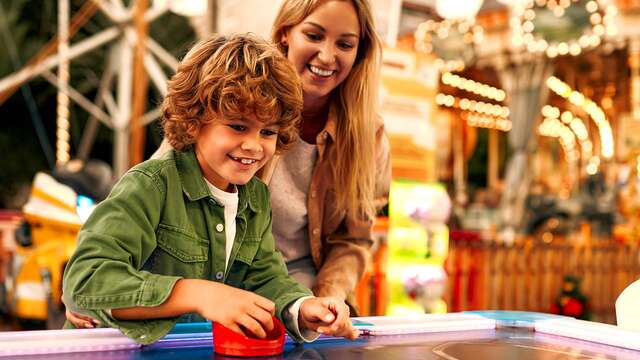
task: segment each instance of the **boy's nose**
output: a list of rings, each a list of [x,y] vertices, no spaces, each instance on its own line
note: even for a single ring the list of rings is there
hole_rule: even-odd
[[[258,141],[252,137],[248,137],[243,140],[243,141],[241,145],[241,149],[245,151],[254,152],[260,152],[262,151],[262,147],[259,141]]]

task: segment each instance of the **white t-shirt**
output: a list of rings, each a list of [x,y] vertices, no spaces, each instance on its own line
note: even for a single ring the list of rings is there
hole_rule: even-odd
[[[204,178],[205,181],[210,190],[213,197],[224,207],[225,233],[225,269],[228,268],[228,263],[235,239],[236,227],[236,218],[239,200],[237,188],[234,185],[234,192],[226,192],[216,187]],[[289,328],[293,328],[294,332],[299,334],[305,342],[313,341],[319,337],[318,333],[307,329],[303,330],[299,329],[298,318],[299,310],[302,302],[310,297],[310,296],[300,298],[288,307],[284,314],[284,321]]]
[[[225,247],[225,269],[227,269],[229,264],[228,263],[235,239],[236,227],[236,218],[239,200],[237,188],[234,185],[234,192],[227,192],[217,188],[206,179],[204,179],[210,190],[212,195],[224,208]]]

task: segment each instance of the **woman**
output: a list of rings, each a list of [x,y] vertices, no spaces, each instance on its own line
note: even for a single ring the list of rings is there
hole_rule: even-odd
[[[381,45],[375,29],[369,0],[284,0],[273,26],[272,39],[293,65],[302,81],[304,102],[299,141],[285,154],[277,156],[264,167],[261,177],[269,186],[273,212],[273,230],[277,247],[283,254],[291,275],[304,285],[311,288],[316,296],[332,296],[353,305],[352,294],[368,263],[373,242],[371,231],[376,209],[386,203],[390,178],[389,145],[384,130],[382,119],[376,114]],[[90,319],[67,312],[67,318],[77,327],[94,327]],[[154,156],[169,149],[165,140]]]
[[[371,229],[376,209],[376,199],[379,205],[386,203],[390,174],[388,145],[381,120],[375,112],[379,88],[378,75],[381,46],[375,31],[370,3],[365,0],[285,0],[274,22],[272,39],[289,59],[302,79],[304,104],[299,142],[288,152],[272,161],[271,167],[266,166],[263,177],[268,183],[271,194],[274,221],[273,228],[277,243],[287,262],[290,273],[302,283],[312,288],[316,296],[332,296],[345,300],[352,293],[368,262],[370,248],[372,244]],[[273,177],[268,176],[273,168]]]

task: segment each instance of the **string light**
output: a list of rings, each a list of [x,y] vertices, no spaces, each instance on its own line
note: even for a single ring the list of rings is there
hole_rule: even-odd
[[[415,49],[420,52],[427,53],[435,53],[434,41],[443,41],[456,32],[461,34],[464,47],[481,44],[484,36],[484,32],[481,26],[475,24],[474,20],[466,19],[460,19],[452,20],[446,19],[441,21],[428,20],[418,25],[414,34],[415,40]],[[461,53],[460,57],[452,59],[446,59],[438,58],[435,63],[436,67],[442,71],[460,71],[464,69],[465,65],[464,57]]]
[[[508,119],[489,116],[482,115],[466,111],[463,111],[461,114],[462,119],[466,121],[469,126],[493,129],[505,132],[511,131],[512,127],[512,121]]]
[[[548,42],[540,37],[534,35],[535,28],[536,8],[548,8],[556,18],[564,17],[569,6],[579,6],[576,1],[537,0],[533,1],[519,2],[513,6],[512,16],[510,23],[512,30],[512,44],[518,48],[524,47],[530,52],[544,52],[548,57],[553,58],[559,55],[567,55],[578,56],[584,49],[596,47],[601,43],[604,36],[615,36],[618,32],[615,22],[615,18],[618,12],[617,7],[605,0],[595,0],[587,1],[584,6],[587,12],[590,26],[579,38],[566,41],[556,41]]]
[[[568,127],[579,141],[582,159],[592,159],[592,153],[593,145],[588,136],[588,131],[582,120],[569,111],[560,112],[559,108],[548,105],[544,105],[541,112],[545,119],[544,125],[541,125],[540,132],[546,136],[552,136],[556,137],[560,136],[564,129]],[[575,139],[574,144],[569,151],[572,151],[575,146]]]
[[[463,90],[479,95],[483,97],[498,101],[504,101],[506,94],[503,90],[465,78],[450,72],[446,72],[441,75],[441,80],[444,84]]]
[[[59,89],[57,95],[56,120],[56,161],[57,165],[65,165],[70,159],[70,135],[69,130],[70,126],[69,119],[69,97],[62,88],[67,86],[70,78],[68,53],[69,51],[68,35],[69,15],[69,1],[59,1],[59,16],[58,20],[59,26],[59,40],[58,49],[60,60],[58,67],[58,83]]]
[[[604,111],[593,101],[585,97],[582,93],[573,90],[570,86],[556,77],[552,76],[548,78],[546,83],[550,90],[562,97],[569,100],[573,104],[579,107],[590,116],[598,128],[601,142],[601,155],[606,159],[612,158],[614,154],[614,146],[612,130],[609,121],[606,119]]]
[[[575,135],[571,129],[565,125],[559,120],[555,118],[547,118],[538,126],[538,131],[541,136],[545,136],[558,138],[564,152],[566,161],[573,165],[577,164],[579,156],[576,146],[576,139]]]
[[[472,100],[465,98],[460,98],[442,93],[436,95],[435,101],[437,105],[453,108],[469,111],[476,112],[487,115],[497,117],[501,117],[505,118],[509,116],[509,110],[507,107],[495,104]]]

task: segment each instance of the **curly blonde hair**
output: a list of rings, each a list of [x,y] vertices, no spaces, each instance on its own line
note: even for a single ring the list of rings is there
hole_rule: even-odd
[[[218,118],[236,118],[243,115],[254,114],[259,120],[271,122],[275,119],[279,128],[276,152],[282,152],[298,137],[298,124],[301,117],[302,103],[302,87],[298,76],[291,64],[273,45],[250,34],[239,34],[230,36],[215,36],[197,43],[187,54],[179,65],[176,73],[168,82],[168,91],[162,106],[162,125],[166,138],[173,148],[179,151],[184,151],[194,143],[201,127]]]

